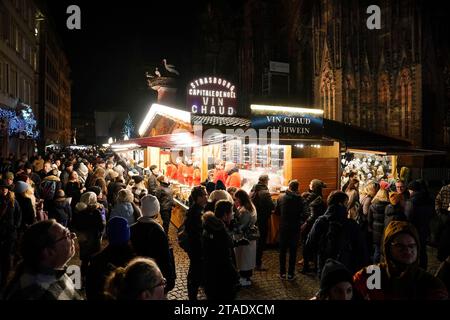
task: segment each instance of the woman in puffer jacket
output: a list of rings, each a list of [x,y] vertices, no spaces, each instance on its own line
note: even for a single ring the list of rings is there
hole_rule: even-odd
[[[132,190],[127,189],[123,189],[119,191],[116,204],[113,208],[110,215],[110,219],[116,216],[125,218],[130,226],[135,223],[140,216],[141,216],[141,212],[139,208],[134,204],[134,196],[131,191]]]

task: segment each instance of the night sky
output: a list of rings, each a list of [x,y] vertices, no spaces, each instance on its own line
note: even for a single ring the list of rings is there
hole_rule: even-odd
[[[119,2],[92,0],[48,0],[49,12],[53,19],[58,33],[63,42],[72,70],[72,111],[92,112],[93,110],[106,111],[112,110],[130,112],[135,121],[140,123],[139,118],[144,116],[150,103],[156,99],[156,93],[146,87],[144,71],[153,71],[156,66],[163,70],[162,59],[167,57],[168,63],[175,65],[182,77],[189,78],[193,41],[193,36],[198,25],[197,20],[199,9],[202,5],[202,1],[191,2],[166,0],[161,2],[131,0]],[[70,4],[75,4],[81,7],[81,30],[67,30],[66,21],[69,16],[65,11]]]

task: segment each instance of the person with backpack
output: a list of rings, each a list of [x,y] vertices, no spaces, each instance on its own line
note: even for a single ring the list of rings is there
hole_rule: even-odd
[[[311,229],[317,218],[323,215],[326,210],[326,206],[324,202],[322,192],[323,188],[326,188],[326,184],[322,181],[318,179],[312,179],[309,185],[309,190],[301,195],[305,201],[305,215],[306,221],[302,224],[301,229],[301,235],[303,246],[303,259],[298,263],[303,266],[302,273],[307,273],[311,271],[309,264],[313,261],[317,262],[316,261],[316,252],[309,252],[306,250],[304,245],[307,239],[309,233]]]
[[[280,227],[279,231],[280,237],[280,252],[279,256],[280,270],[280,277],[282,280],[286,279],[290,281],[295,279],[295,269],[297,248],[300,237],[300,228],[303,222],[305,212],[305,204],[303,199],[299,192],[299,182],[296,180],[290,180],[288,189],[285,194],[279,197],[275,211],[275,214],[280,215]],[[289,261],[288,272],[286,276],[286,253],[289,248]]]
[[[44,200],[44,210],[48,211],[51,206],[53,200],[54,200],[57,190],[61,189],[62,185],[60,180],[57,175],[57,170],[54,169],[49,171],[47,175],[43,178],[39,186],[38,195],[40,199]]]
[[[262,266],[262,262],[263,252],[266,246],[266,242],[268,233],[268,227],[270,219],[272,212],[275,208],[271,195],[268,188],[269,176],[265,174],[259,177],[258,183],[252,189],[250,193],[250,197],[256,209],[257,215],[257,225],[259,229],[260,236],[257,242],[256,259],[256,266],[255,270],[260,271],[267,271],[267,269]]]
[[[365,243],[358,225],[354,220],[347,217],[347,207],[348,197],[344,192],[338,191],[333,191],[329,196],[327,200],[328,208],[324,215],[318,218],[312,228],[305,245],[311,250],[318,252],[318,275],[320,276],[324,265],[327,259],[332,258],[342,263],[349,271],[354,273],[365,265],[368,261]]]

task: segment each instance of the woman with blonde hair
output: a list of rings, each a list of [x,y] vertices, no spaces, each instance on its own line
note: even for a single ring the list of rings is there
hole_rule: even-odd
[[[166,280],[163,276],[157,264],[153,259],[143,258],[135,258],[129,262],[125,268],[117,268],[108,278],[106,282],[105,289],[106,295],[113,299],[120,300],[166,300],[164,289],[166,285]]]
[[[23,231],[29,226],[33,224],[36,220],[36,200],[33,189],[28,183],[21,181],[17,181],[15,185],[14,192],[15,190],[16,199],[21,209],[22,213],[22,218],[20,230]]]
[[[380,188],[377,193],[373,199],[369,209],[368,220],[369,231],[373,232],[372,233],[373,253],[373,264],[379,263],[381,255],[381,245],[383,237],[384,228],[385,212],[387,205],[389,205],[389,196],[388,191],[384,188]]]
[[[351,179],[345,191],[345,192],[349,198],[347,205],[348,217],[355,220],[356,219],[360,204],[359,199],[359,180],[355,178],[354,178],[352,179]]]

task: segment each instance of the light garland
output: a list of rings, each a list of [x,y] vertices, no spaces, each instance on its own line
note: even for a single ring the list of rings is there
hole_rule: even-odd
[[[8,132],[9,136],[19,135],[23,135],[29,138],[35,139],[39,137],[39,132],[36,127],[37,123],[34,117],[31,107],[27,105],[22,105],[22,109],[20,111],[2,108],[0,108],[0,119],[6,120],[8,128]]]

